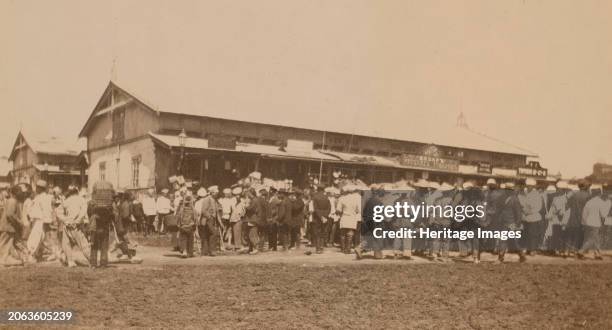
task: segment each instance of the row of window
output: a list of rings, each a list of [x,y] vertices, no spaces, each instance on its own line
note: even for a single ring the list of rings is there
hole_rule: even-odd
[[[140,170],[140,166],[142,161],[141,155],[136,155],[138,156],[132,157],[131,164],[131,181],[132,187],[139,187]],[[107,166],[106,161],[99,162],[99,178],[102,182],[106,180],[106,172]]]

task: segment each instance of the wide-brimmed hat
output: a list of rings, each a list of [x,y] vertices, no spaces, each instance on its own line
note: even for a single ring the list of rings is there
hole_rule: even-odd
[[[449,191],[454,189],[455,188],[451,185],[445,182],[438,188],[438,190],[443,191]]]
[[[413,186],[419,188],[428,188],[430,186],[428,181],[425,179],[419,179],[415,182],[414,182]]]

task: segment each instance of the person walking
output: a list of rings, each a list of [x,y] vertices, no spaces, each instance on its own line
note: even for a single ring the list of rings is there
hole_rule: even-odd
[[[539,240],[541,236],[540,234],[542,225],[540,222],[543,220],[542,213],[544,205],[542,195],[536,188],[536,183],[535,179],[529,178],[525,180],[526,191],[518,195],[522,207],[524,226],[524,245],[529,255],[534,255],[539,250],[541,243]]]
[[[113,221],[113,196],[115,193],[111,183],[104,181],[98,181],[93,185],[92,190],[91,200],[88,206],[89,224],[89,228],[91,240],[90,263],[90,267],[94,268],[101,267],[106,267],[108,263],[108,255],[109,243],[110,227]],[[98,252],[100,255],[98,264]]]
[[[584,240],[581,248],[577,254],[578,259],[584,259],[586,254],[589,250],[593,250],[595,260],[602,260],[600,242],[601,237],[600,230],[611,209],[611,201],[603,193],[603,186],[598,184],[593,184],[590,188],[593,197],[585,204],[582,215],[582,223],[584,231]]]

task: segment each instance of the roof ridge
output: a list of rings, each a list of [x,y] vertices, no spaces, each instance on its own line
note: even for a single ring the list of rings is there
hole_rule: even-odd
[[[504,144],[531,154],[537,156],[539,155],[537,153],[533,151],[519,146],[500,139],[486,134],[487,133],[480,132],[475,130],[470,127],[460,127],[470,132],[476,134],[494,141],[500,143]]]

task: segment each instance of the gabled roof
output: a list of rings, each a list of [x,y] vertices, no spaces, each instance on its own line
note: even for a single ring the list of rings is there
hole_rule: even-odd
[[[24,141],[25,145],[29,146],[35,153],[55,155],[61,155],[78,156],[83,149],[84,151],[84,141],[78,140],[71,141],[70,139],[65,139],[52,136],[43,137],[30,134],[25,134],[23,129],[19,132],[8,160],[13,161],[17,150],[20,146],[20,140]]]
[[[445,134],[438,134],[431,132],[419,134],[413,129],[406,129],[401,134],[406,136],[400,136],[391,134],[384,128],[367,131],[351,131],[344,127],[338,127],[337,123],[321,120],[317,127],[304,127],[303,120],[294,116],[290,116],[292,122],[278,120],[263,122],[252,119],[258,117],[256,111],[262,110],[271,113],[286,113],[291,110],[285,104],[275,104],[275,100],[242,100],[238,97],[218,97],[214,99],[208,98],[195,87],[183,88],[172,85],[161,85],[150,88],[145,92],[121,81],[121,88],[118,82],[111,80],[82,130],[79,136],[84,137],[100,107],[101,102],[111,89],[115,88],[129,96],[152,111],[222,119],[273,125],[286,127],[334,132],[359,136],[384,138],[399,141],[405,141],[502,153],[537,157],[537,153],[503,141],[464,126],[449,126],[443,128]],[[254,109],[246,114],[242,111],[235,111],[239,108]],[[324,109],[313,116],[320,116],[330,109]],[[238,113],[242,115],[226,115]]]

